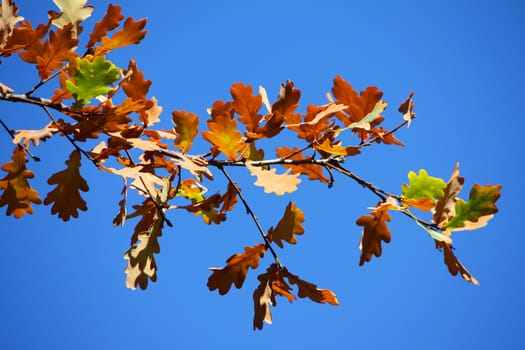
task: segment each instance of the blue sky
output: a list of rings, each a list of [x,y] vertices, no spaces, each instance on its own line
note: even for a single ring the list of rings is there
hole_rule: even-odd
[[[148,17],[148,34],[141,44],[117,51],[107,57],[123,68],[132,57],[152,84],[150,92],[164,108],[164,128],[170,128],[170,111],[181,108],[201,115],[201,130],[207,109],[216,99],[228,99],[230,84],[240,81],[255,86],[264,85],[271,98],[277,95],[279,84],[290,78],[302,92],[302,112],[309,103],[322,104],[338,73],[359,89],[376,84],[389,104],[384,125],[394,127],[399,121],[397,108],[413,89],[417,120],[397,134],[407,147],[376,146],[347,161],[346,166],[362,177],[388,191],[399,193],[409,171],[424,168],[432,175],[447,179],[457,161],[466,180],[465,195],[472,184],[503,184],[498,213],[485,229],[455,233],[456,254],[482,285],[477,287],[449,274],[430,238],[411,221],[397,214],[391,224],[392,242],[383,247],[383,256],[359,268],[358,245],[361,233],[354,221],[376,203],[376,197],[349,180],[338,176],[333,189],[304,180],[298,192],[282,198],[263,194],[240,169],[233,172],[265,229],[275,225],[290,199],[306,213],[305,232],[296,245],[280,251],[280,258],[292,273],[335,292],[342,305],[335,307],[298,300],[291,305],[282,299],[273,310],[274,323],[255,333],[252,329],[252,295],[257,276],[272,262],[268,254],[257,271],[250,271],[244,287],[222,296],[207,290],[208,266],[222,266],[229,256],[260,240],[255,228],[241,207],[221,226],[206,226],[200,219],[177,211],[170,218],[175,228],[166,230],[160,241],[158,281],[142,292],[125,288],[123,253],[127,250],[134,222],[116,230],[111,223],[120,201],[121,179],[98,172],[84,159],[82,173],[92,188],[85,196],[89,210],[67,224],[51,215],[49,207],[37,206],[34,214],[18,220],[0,215],[2,286],[0,293],[0,349],[179,349],[299,347],[394,349],[523,349],[525,344],[522,322],[525,289],[523,247],[525,243],[519,206],[525,195],[522,184],[523,147],[519,126],[524,89],[525,7],[521,1],[371,1],[269,1],[261,2],[231,1],[125,2],[122,13],[135,18]],[[47,176],[61,169],[72,147],[61,137],[33,149],[43,161],[27,163],[37,176],[31,183],[42,194],[48,193]],[[45,126],[47,117],[37,108],[1,103],[0,116],[13,130]],[[14,58],[1,60],[0,81],[22,92],[38,82],[37,71]],[[56,9],[51,1],[18,1],[20,14],[35,24],[46,20],[48,9]],[[96,7],[92,18],[85,23],[85,35],[106,10],[108,1],[89,1]],[[13,144],[7,134],[0,134],[1,164],[10,159]],[[283,143],[300,145],[295,137],[283,138]],[[196,152],[209,146],[204,142],[195,145]]]

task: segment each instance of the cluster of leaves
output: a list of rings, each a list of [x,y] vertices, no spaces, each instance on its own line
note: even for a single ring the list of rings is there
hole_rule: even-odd
[[[241,289],[249,270],[258,268],[261,258],[269,251],[274,260],[258,278],[260,283],[254,292],[254,328],[261,329],[264,322],[271,323],[271,306],[275,306],[277,295],[291,302],[297,298],[308,298],[317,303],[339,304],[335,294],[327,289],[321,289],[293,274],[281,263],[274,248],[297,243],[297,236],[304,234],[305,213],[290,201],[276,226],[264,231],[238,185],[225,169],[235,166],[243,167],[256,179],[254,183],[267,193],[279,196],[294,192],[304,178],[332,186],[337,172],[378,195],[379,203],[355,222],[362,227],[360,266],[382,253],[382,242],[389,243],[392,237],[388,227],[391,211],[399,211],[417,223],[435,242],[436,247],[443,251],[445,263],[452,275],[460,274],[467,282],[478,282],[453,254],[451,233],[460,230],[472,230],[484,226],[497,211],[495,203],[499,197],[501,186],[473,186],[467,201],[457,198],[464,182],[457,164],[449,181],[429,176],[424,170],[408,173],[409,183],[402,186],[400,195],[391,194],[362,179],[343,166],[345,158],[358,155],[366,147],[379,143],[403,146],[393,134],[414,119],[413,93],[398,107],[401,117],[396,127],[387,130],[382,124],[387,105],[378,87],[369,87],[358,93],[349,82],[337,75],[326,105],[307,105],[305,113],[299,112],[300,90],[290,81],[281,85],[277,98],[271,103],[264,88],[254,92],[253,88],[242,83],[234,83],[230,90],[232,100],[215,102],[209,110],[205,131],[199,131],[200,117],[191,112],[175,109],[171,114],[174,127],[168,130],[156,129],[162,110],[155,98],[148,95],[151,81],[146,79],[133,59],[123,70],[105,57],[110,51],[141,42],[146,34],[144,20],[124,19],[120,6],[109,5],[104,17],[94,25],[83,54],[79,55],[81,23],[92,14],[93,7],[85,5],[85,0],[54,0],[61,12],[49,11],[49,21],[36,27],[18,15],[18,9],[12,0],[2,0],[0,27],[0,58],[16,54],[25,62],[36,67],[41,82],[20,95],[0,82],[0,100],[37,105],[50,119],[41,129],[12,131],[2,122],[15,144],[11,160],[2,165],[5,175],[0,181],[0,207],[6,207],[6,214],[18,218],[33,213],[33,205],[43,203],[40,195],[28,184],[34,173],[26,167],[29,157],[38,160],[28,149],[55,135],[64,135],[73,147],[65,168],[51,175],[47,184],[55,186],[43,200],[60,219],[67,221],[88,208],[81,194],[90,188],[80,172],[83,156],[99,169],[122,177],[124,185],[114,225],[123,225],[129,219],[138,218],[131,239],[131,246],[126,252],[126,284],[130,289],[144,288],[157,278],[156,254],[160,253],[159,238],[166,226],[171,226],[168,215],[171,210],[183,210],[200,217],[207,224],[220,224],[240,201],[252,219],[261,237],[261,242],[244,248],[243,252],[230,256],[222,268],[210,268],[209,289],[225,294],[234,286]],[[268,151],[256,147],[261,139],[275,139],[284,132],[296,135],[300,143],[291,147],[284,145],[275,149],[275,158],[265,157]],[[208,194],[206,182],[213,181],[217,172],[225,178],[225,188],[222,193]],[[199,135],[210,144],[209,152],[203,155],[190,154],[194,141]],[[33,96],[40,87],[53,81],[56,85],[53,96],[46,98]],[[129,190],[136,190],[143,200],[131,205],[127,203]],[[422,220],[413,213],[414,208],[432,214],[429,221]],[[91,140],[99,140],[98,145],[88,150],[84,145]],[[52,115],[57,112],[64,116],[60,120]]]

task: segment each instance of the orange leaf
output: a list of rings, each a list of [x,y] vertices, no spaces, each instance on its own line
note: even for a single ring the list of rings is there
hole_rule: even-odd
[[[254,307],[253,329],[263,329],[263,321],[269,324],[272,324],[272,317],[270,307],[276,305],[275,297],[272,288],[271,288],[273,276],[277,270],[277,264],[272,264],[267,270],[267,272],[258,276],[260,283],[253,293]]]
[[[0,180],[0,189],[1,193],[0,200],[0,207],[7,205],[6,215],[12,215],[16,218],[23,217],[26,213],[33,214],[33,209],[31,203],[41,204],[41,199],[36,191],[29,186],[28,179],[34,178],[34,173],[26,168],[27,159],[22,147],[17,145],[13,151],[12,162],[7,162],[1,168],[8,173],[4,178]]]
[[[192,112],[188,113],[185,111],[172,111],[172,120],[175,125],[175,130],[178,136],[175,142],[176,147],[180,149],[180,151],[184,153],[188,152],[192,145],[194,139],[198,132],[199,117]]]
[[[448,243],[435,240],[437,250],[438,249],[443,249],[444,261],[447,266],[450,273],[455,276],[459,273],[461,274],[462,278],[468,282],[472,282],[475,285],[479,285],[479,283],[474,276],[473,277],[470,273],[455,256],[452,249],[452,246]]]
[[[290,81],[287,81],[286,85],[282,84],[279,92],[278,99],[271,107],[272,113],[279,115],[288,123],[294,123],[295,120],[300,119],[300,114],[296,114],[294,113],[298,106],[299,101],[301,94],[300,90],[294,88],[294,83]]]
[[[338,115],[345,125],[346,127],[353,122],[358,122],[374,109],[375,105],[379,102],[383,94],[377,87],[369,87],[365,90],[361,91],[359,95],[357,93],[353,88],[350,83],[345,80],[340,76],[337,76],[334,80],[334,84],[332,91],[336,99],[335,103],[347,105],[346,113],[344,116]]]
[[[119,48],[127,46],[133,44],[137,44],[143,39],[147,32],[144,28],[146,23],[146,19],[142,19],[137,21],[130,17],[128,17],[125,22],[122,30],[115,32],[111,39],[105,36],[101,39],[101,46],[96,47],[94,54],[96,56],[101,56],[106,54],[110,51]]]
[[[283,164],[283,167],[291,169],[292,174],[300,174],[307,175],[310,180],[318,180],[325,183],[329,183],[329,179],[324,176],[322,166],[317,164],[308,164]],[[295,147],[291,149],[285,146],[286,147],[277,148],[276,153],[278,157],[293,160],[305,160],[302,152],[298,152],[299,148]],[[309,159],[312,157],[309,156],[305,159]],[[292,156],[288,155],[295,154]]]
[[[16,16],[18,12],[18,8],[12,0],[4,1],[6,0],[2,1],[2,6],[0,6],[0,14],[1,18],[0,23],[0,48],[3,54],[3,49],[6,45],[8,38],[12,33],[17,23],[23,20],[23,17]]]
[[[252,175],[258,177],[254,185],[263,187],[265,193],[274,193],[277,195],[282,195],[285,193],[293,193],[297,188],[297,186],[301,181],[298,174],[290,175],[290,168],[283,174],[276,174],[276,168],[266,170],[261,167],[252,165],[246,162],[245,165]]]
[[[222,268],[208,268],[214,273],[209,277],[207,285],[211,291],[218,289],[220,295],[226,294],[230,289],[232,284],[235,284],[236,288],[241,288],[248,272],[248,268],[256,269],[259,265],[259,261],[264,255],[266,251],[266,247],[265,244],[257,244],[252,247],[245,247],[245,251],[244,253],[232,255],[227,261],[227,265]]]
[[[237,122],[224,113],[212,120],[208,120],[207,123],[209,131],[205,131],[202,133],[202,137],[213,145],[229,159],[234,160],[237,158],[238,153],[244,149],[245,145],[241,132],[236,129]]]
[[[342,146],[338,144],[332,144],[330,140],[327,138],[321,143],[316,142],[313,147],[318,150],[326,152],[330,154],[342,156],[352,156],[360,154],[359,148],[355,146]]]
[[[24,60],[30,63],[35,63],[41,79],[44,80],[55,70],[62,68],[65,62],[73,59],[78,56],[74,50],[78,44],[78,39],[73,37],[73,24],[69,23],[56,31],[58,32],[50,31],[49,38],[45,43],[35,42],[30,46],[26,48],[27,52],[22,52],[20,55]]]
[[[124,17],[121,13],[121,6],[115,6],[109,3],[107,11],[102,20],[96,23],[93,30],[90,35],[90,41],[86,44],[86,48],[92,47],[95,43],[100,42],[101,38],[107,35],[108,32],[114,30],[119,26],[120,22]]]
[[[222,206],[220,212],[224,213],[225,212],[233,210],[234,205],[238,202],[237,196],[237,192],[234,187],[235,186],[230,183],[228,183],[227,189],[226,193],[223,194],[221,198]]]
[[[234,83],[231,88],[230,91],[233,98],[233,107],[235,112],[239,114],[238,120],[247,126],[247,133],[251,133],[255,134],[258,132],[259,126],[262,116],[258,112],[262,105],[262,99],[260,95],[253,96],[253,91],[251,86],[246,86],[242,83]]]
[[[87,183],[80,174],[79,170],[81,165],[80,161],[81,155],[79,151],[75,150],[70,155],[68,160],[66,161],[67,169],[53,174],[47,181],[49,185],[57,184],[56,188],[47,195],[44,201],[45,206],[53,203],[51,210],[52,214],[58,214],[59,218],[68,221],[71,216],[78,218],[78,210],[87,211],[86,203],[80,195],[80,190],[86,192],[89,190]]]
[[[298,288],[298,295],[301,299],[307,297],[311,300],[318,303],[328,303],[332,305],[340,305],[334,293],[328,289],[319,289],[316,285],[306,281],[302,280],[297,276],[292,274],[285,268],[283,270],[283,275],[288,279],[291,284],[296,284]]]
[[[385,206],[377,208],[370,213],[373,215],[362,215],[356,222],[358,226],[363,226],[362,239],[361,238],[360,248],[362,251],[359,264],[361,266],[366,262],[370,261],[373,254],[377,257],[381,256],[382,251],[381,242],[389,243],[391,239],[391,234],[386,223],[391,220],[391,218],[388,212],[388,206]]]
[[[286,208],[283,216],[277,225],[275,229],[271,227],[268,232],[268,238],[271,242],[275,242],[279,247],[283,248],[283,240],[291,244],[296,244],[297,242],[296,238],[294,234],[302,235],[304,232],[304,228],[302,224],[304,221],[304,214],[301,209],[298,209],[295,204],[290,201]]]

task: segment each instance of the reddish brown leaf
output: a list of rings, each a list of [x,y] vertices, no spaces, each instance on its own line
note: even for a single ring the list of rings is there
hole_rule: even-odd
[[[79,171],[81,164],[81,155],[79,151],[75,150],[70,154],[69,159],[65,162],[68,167],[64,170],[54,174],[46,181],[51,185],[55,184],[57,185],[53,191],[49,192],[44,201],[45,205],[53,204],[51,211],[52,214],[58,214],[59,218],[68,221],[71,216],[78,218],[78,210],[87,211],[86,202],[81,198],[80,191],[88,192],[89,188],[86,181],[82,177]]]
[[[119,26],[120,22],[124,17],[121,13],[121,6],[114,6],[113,4],[109,4],[106,13],[101,21],[96,23],[93,30],[90,35],[90,39],[86,46],[87,48],[91,47],[101,40],[110,31],[114,30]]]
[[[453,252],[451,245],[445,242],[442,242],[435,240],[437,250],[438,249],[442,249],[444,256],[444,261],[447,266],[450,273],[455,277],[459,272],[462,278],[468,282],[472,282],[475,285],[479,285],[479,283],[474,276],[473,277],[470,273],[456,257]]]
[[[18,8],[12,0],[3,0],[0,9],[0,51],[3,57],[3,50],[7,43],[9,37],[12,33],[17,23],[23,20],[23,17],[17,16]]]
[[[222,202],[222,206],[220,212],[222,213],[233,210],[234,205],[238,202],[237,193],[234,186],[230,183],[228,183],[227,190],[222,196],[220,202]]]
[[[270,307],[276,305],[275,297],[271,287],[273,275],[277,269],[277,265],[273,264],[267,269],[267,272],[258,276],[260,283],[253,293],[254,307],[253,329],[263,329],[263,321],[269,324],[272,324],[272,317]]]
[[[8,173],[4,178],[0,180],[0,207],[7,206],[6,215],[12,215],[16,218],[20,218],[27,213],[32,214],[33,210],[31,203],[41,204],[41,199],[36,191],[29,186],[28,179],[34,178],[34,173],[26,168],[27,159],[22,147],[17,145],[13,151],[12,162],[8,162],[2,165],[2,169]]]
[[[361,91],[359,95],[357,93],[353,88],[350,83],[345,80],[340,76],[337,76],[334,80],[334,84],[332,91],[336,99],[336,103],[345,105],[348,107],[345,112],[344,116],[337,114],[346,126],[347,126],[353,122],[357,122],[364,118],[368,113],[372,111],[374,107],[380,100],[383,94],[377,87],[369,87],[365,90]]]
[[[388,207],[382,207],[380,206],[371,212],[372,215],[362,215],[356,222],[358,226],[363,226],[362,238],[360,245],[361,251],[362,249],[359,265],[362,265],[366,262],[370,261],[373,254],[377,257],[381,256],[382,251],[381,242],[389,243],[391,239],[391,234],[387,226],[387,222],[391,220],[391,218],[388,212]]]
[[[328,289],[319,289],[316,285],[306,281],[302,280],[297,276],[292,274],[285,268],[283,270],[283,275],[288,279],[291,284],[296,284],[298,288],[298,296],[301,298],[308,298],[313,301],[319,303],[328,303],[332,305],[340,305],[334,293]]]
[[[281,116],[286,122],[290,124],[295,123],[296,120],[300,119],[300,114],[296,114],[295,111],[298,107],[298,105],[301,94],[300,90],[294,88],[294,83],[290,81],[287,81],[286,85],[282,84],[279,93],[277,101],[271,106],[271,110],[273,114]]]
[[[347,156],[352,156],[360,154],[359,148],[355,146],[343,146],[339,144],[341,142],[332,143],[330,139],[325,138],[322,143],[315,143],[314,146],[315,149],[328,153],[332,155],[337,155],[346,157]]]
[[[245,247],[245,251],[244,253],[232,255],[227,261],[227,265],[222,268],[209,268],[214,273],[209,277],[207,285],[211,291],[218,289],[220,295],[227,294],[233,283],[238,289],[241,288],[248,272],[248,268],[256,269],[259,265],[259,261],[264,255],[266,251],[266,244],[257,244],[252,247]]]
[[[289,202],[281,219],[277,225],[275,229],[271,227],[268,232],[268,238],[271,242],[275,242],[279,247],[283,248],[283,240],[291,244],[296,244],[297,242],[295,235],[302,235],[304,232],[304,228],[302,224],[304,221],[304,214],[301,209],[298,209],[295,204],[296,203]]]
[[[29,63],[36,63],[36,55],[43,53],[43,44],[42,40],[49,30],[50,22],[46,25],[42,24],[38,25],[36,29],[33,29],[31,24],[29,21],[25,21],[18,26],[14,28],[12,34],[9,36],[5,45],[0,51],[0,56],[8,56],[13,53],[31,46],[30,52],[22,52],[18,55],[25,61]]]
[[[410,126],[411,120],[415,118],[415,114],[413,113],[413,109],[415,105],[412,100],[414,94],[413,90],[407,99],[402,103],[398,109],[399,112],[402,113],[402,116],[405,121],[407,121],[407,126]]]
[[[175,142],[175,146],[180,149],[180,151],[184,153],[188,152],[192,145],[194,139],[198,133],[199,117],[192,112],[188,113],[185,111],[172,111],[172,120],[175,125],[175,131],[178,136]]]
[[[25,61],[29,63],[36,63],[37,68],[41,79],[44,80],[55,70],[62,68],[65,62],[73,59],[78,56],[74,50],[78,44],[78,39],[73,37],[73,25],[71,23],[57,30],[57,32],[51,31],[49,35],[49,39],[45,42],[35,41],[30,45],[26,47],[26,51],[20,53],[20,57]]]
[[[324,176],[322,166],[317,164],[309,164],[305,163],[303,164],[283,164],[283,168],[284,167],[291,169],[292,174],[298,174],[307,175],[310,180],[318,180],[325,183],[329,182],[328,178]],[[295,147],[291,149],[285,146],[276,149],[276,153],[278,157],[292,160],[296,160],[301,161],[306,159],[310,159],[311,157],[304,158],[302,152],[299,152],[299,148]]]
[[[107,36],[102,37],[101,42],[101,46],[96,46],[94,54],[97,56],[101,56],[106,54],[110,51],[119,48],[127,46],[133,44],[137,44],[143,39],[147,32],[144,28],[146,23],[146,19],[142,19],[137,21],[130,17],[128,17],[124,24],[124,28],[114,33],[114,35],[110,38]]]

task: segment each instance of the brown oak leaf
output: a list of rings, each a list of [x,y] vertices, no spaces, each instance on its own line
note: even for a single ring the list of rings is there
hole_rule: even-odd
[[[51,208],[51,214],[57,214],[63,221],[68,221],[71,216],[78,218],[78,210],[87,211],[86,203],[80,195],[80,191],[87,192],[89,189],[87,182],[81,175],[79,171],[81,164],[81,155],[80,151],[76,150],[70,154],[69,159],[65,162],[68,167],[64,170],[54,174],[46,181],[51,185],[57,185],[54,190],[48,193],[44,201],[45,205],[54,204]]]
[[[379,206],[374,210],[372,210],[371,215],[362,215],[356,222],[358,226],[363,226],[362,237],[360,244],[361,254],[359,265],[361,266],[366,262],[370,261],[373,255],[380,257],[382,252],[381,241],[389,243],[391,239],[391,234],[386,223],[391,220],[391,218],[388,212],[388,206]]]
[[[241,288],[248,272],[248,268],[256,269],[259,265],[259,261],[264,255],[266,251],[266,244],[257,244],[252,247],[245,247],[244,253],[236,254],[233,255],[226,261],[227,265],[222,268],[208,268],[214,273],[209,277],[207,285],[211,291],[218,289],[220,295],[227,294],[233,283],[237,289]]]
[[[279,247],[283,248],[283,240],[291,244],[296,244],[298,239],[293,235],[302,235],[304,232],[304,228],[302,224],[304,221],[304,214],[301,209],[297,208],[295,203],[289,202],[282,217],[278,223],[275,229],[271,227],[268,232],[268,238],[271,242],[275,242]]]

